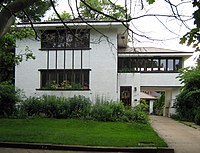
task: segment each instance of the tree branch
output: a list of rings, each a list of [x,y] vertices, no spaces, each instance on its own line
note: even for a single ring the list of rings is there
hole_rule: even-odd
[[[12,21],[11,20],[15,21],[12,18],[13,14],[14,14],[22,10],[23,9],[27,8],[29,6],[38,1],[39,0],[16,0],[12,2],[5,7],[7,8],[2,8],[1,12],[0,13],[0,20],[1,18],[0,27],[0,38],[4,35],[6,31],[10,28],[12,24],[8,24]]]

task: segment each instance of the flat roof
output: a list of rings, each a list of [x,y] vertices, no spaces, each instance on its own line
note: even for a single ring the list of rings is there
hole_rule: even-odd
[[[142,57],[147,56],[147,57],[151,56],[158,56],[156,57],[163,56],[175,56],[173,57],[182,56],[192,56],[194,51],[182,51],[177,49],[177,50],[163,48],[149,47],[129,47],[125,48],[118,48],[118,56],[121,57],[125,57],[134,56],[132,57],[140,56],[144,56]]]

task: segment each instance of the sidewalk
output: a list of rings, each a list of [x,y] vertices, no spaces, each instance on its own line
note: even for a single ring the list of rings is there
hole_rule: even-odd
[[[175,151],[175,153],[200,153],[200,128],[195,128],[191,127],[179,122],[169,118],[160,116],[150,116],[152,126],[155,130],[166,142],[169,146],[169,147],[174,149]]]

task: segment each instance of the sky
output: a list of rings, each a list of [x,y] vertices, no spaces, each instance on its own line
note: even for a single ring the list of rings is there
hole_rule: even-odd
[[[131,29],[138,34],[147,36],[151,39],[147,39],[133,34],[134,41],[128,45],[135,47],[157,47],[164,48],[181,50],[188,51],[195,50],[191,46],[187,47],[186,45],[179,45],[180,38],[185,34],[192,28],[194,28],[193,20],[189,20],[183,23],[179,20],[175,19],[171,17],[163,17],[148,16],[133,20],[130,24]],[[146,14],[151,14],[170,15],[172,14],[172,10],[170,5],[163,0],[158,0],[152,5],[147,4],[145,0],[143,0],[144,6],[141,5],[140,0],[127,0],[127,6],[129,6],[129,11],[131,12],[131,16],[135,18]],[[190,19],[195,8],[193,8],[192,3],[184,3],[191,0],[171,0],[172,4],[176,4],[180,15],[184,16],[183,19]],[[56,7],[57,11],[61,13],[61,12],[65,11],[71,13],[71,9],[68,4],[69,1],[73,9],[75,14],[76,14],[75,0],[58,0],[58,3]],[[111,0],[123,6],[125,1],[126,0]],[[47,16],[51,15],[53,11],[51,10],[47,15]],[[174,6],[174,11],[176,11]]]

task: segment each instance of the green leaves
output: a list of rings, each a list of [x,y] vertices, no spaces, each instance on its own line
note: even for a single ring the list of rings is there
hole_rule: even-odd
[[[81,0],[80,3],[80,7],[79,7],[81,15],[84,17],[89,18],[101,20],[123,20],[131,18],[131,17],[128,13],[127,15],[127,10],[123,7],[114,3],[113,3],[109,0]],[[103,13],[100,13],[101,12]]]
[[[152,4],[156,1],[154,0],[148,0],[146,1],[150,4]]]

